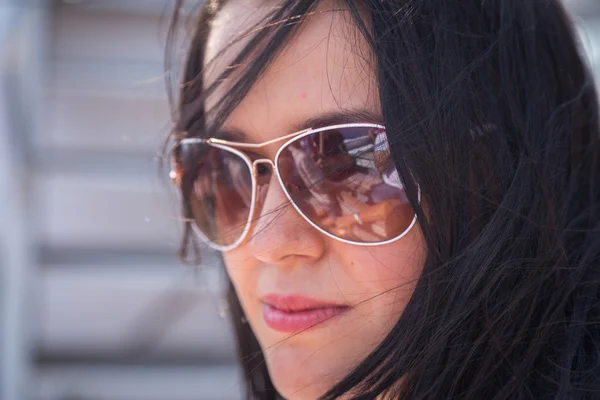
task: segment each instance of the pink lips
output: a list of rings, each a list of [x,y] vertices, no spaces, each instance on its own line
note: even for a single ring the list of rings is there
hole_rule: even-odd
[[[328,321],[348,310],[348,306],[330,303],[321,302],[316,300],[300,296],[283,296],[271,294],[263,298],[264,307],[263,310],[263,315],[265,322],[270,328],[280,332],[289,333],[295,333],[322,326],[324,322]]]

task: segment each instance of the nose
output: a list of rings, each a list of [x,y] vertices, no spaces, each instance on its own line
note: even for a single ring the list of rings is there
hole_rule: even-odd
[[[322,257],[326,250],[327,238],[312,226],[299,214],[285,194],[276,176],[272,174],[269,185],[258,185],[258,203],[250,241],[250,245],[255,258],[267,264],[285,266],[291,266],[295,264],[309,264],[313,263]]]

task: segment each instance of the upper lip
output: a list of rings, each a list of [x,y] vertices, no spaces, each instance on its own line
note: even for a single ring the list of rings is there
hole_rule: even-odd
[[[314,299],[299,295],[290,295],[268,294],[262,298],[262,302],[282,311],[295,312],[303,311],[322,308],[344,307],[348,307],[348,305]]]

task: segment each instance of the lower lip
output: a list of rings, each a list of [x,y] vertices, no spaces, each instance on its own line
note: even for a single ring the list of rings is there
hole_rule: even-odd
[[[328,307],[295,312],[282,311],[267,304],[264,305],[263,316],[266,323],[271,329],[285,333],[296,333],[314,329],[322,326],[326,323],[339,316],[349,309],[348,307]]]

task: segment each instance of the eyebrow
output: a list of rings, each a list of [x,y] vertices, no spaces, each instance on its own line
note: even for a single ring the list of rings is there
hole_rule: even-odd
[[[305,130],[312,128],[315,129],[331,125],[362,122],[369,123],[383,124],[383,119],[381,115],[370,110],[364,109],[349,109],[322,113],[307,119],[291,125],[291,130],[280,133],[282,136],[288,134]],[[232,128],[221,128],[213,138],[242,142],[246,142],[249,136],[240,129]]]

